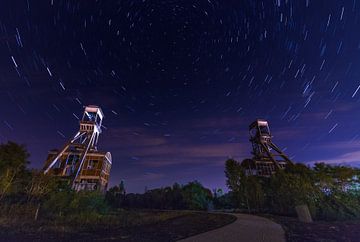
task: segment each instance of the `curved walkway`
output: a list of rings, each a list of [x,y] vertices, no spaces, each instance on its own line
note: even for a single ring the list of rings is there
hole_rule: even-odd
[[[236,221],[224,227],[201,234],[179,241],[182,242],[286,242],[285,233],[280,225],[268,219],[261,217],[251,215],[243,214],[232,214],[238,217]]]

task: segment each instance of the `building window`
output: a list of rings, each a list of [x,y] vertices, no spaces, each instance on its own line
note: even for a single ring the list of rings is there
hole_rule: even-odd
[[[58,159],[55,165],[54,164],[54,168],[60,168],[61,167],[61,163],[62,163],[61,159]]]
[[[90,160],[89,159],[87,168],[88,170],[95,169],[96,165],[97,165],[97,161],[95,160]]]

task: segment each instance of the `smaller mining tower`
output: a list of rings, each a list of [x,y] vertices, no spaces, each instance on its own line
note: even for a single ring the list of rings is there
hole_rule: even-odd
[[[94,106],[86,106],[80,124],[79,130],[73,138],[65,144],[64,148],[59,151],[55,150],[50,151],[44,167],[44,174],[47,174],[60,177],[70,182],[70,184],[74,190],[78,191],[83,190],[88,190],[92,191],[97,190],[105,192],[107,188],[112,161],[110,152],[102,152],[97,150],[97,142],[101,133],[102,121],[104,116],[101,108]]]
[[[269,126],[267,121],[258,119],[249,126],[250,142],[252,143],[253,151],[252,150],[253,158],[251,159],[245,159],[241,164],[246,170],[247,175],[253,175],[258,176],[269,177],[275,173],[278,169],[284,169],[287,165],[291,165],[294,163],[288,158],[289,157],[280,150],[272,141],[272,136],[270,132]]]

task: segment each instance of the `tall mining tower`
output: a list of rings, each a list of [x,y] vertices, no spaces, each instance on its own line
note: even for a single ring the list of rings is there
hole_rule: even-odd
[[[246,170],[246,175],[252,175],[265,177],[269,177],[275,173],[278,169],[284,169],[288,165],[292,165],[293,163],[283,151],[275,145],[272,141],[272,135],[271,135],[268,122],[265,120],[258,119],[252,123],[249,127],[250,141],[252,144],[253,152],[252,150],[253,159],[245,159],[241,164]]]
[[[86,106],[81,120],[79,130],[73,138],[67,142],[61,150],[50,150],[44,168],[44,174],[47,174],[60,177],[68,181],[73,189],[76,191],[86,190],[91,191],[98,190],[102,192],[105,192],[107,188],[112,161],[110,152],[102,152],[97,150],[97,143],[101,132],[102,123],[104,116],[100,107],[94,106]]]

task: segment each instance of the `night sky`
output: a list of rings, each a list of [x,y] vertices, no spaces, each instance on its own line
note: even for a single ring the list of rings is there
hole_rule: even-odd
[[[235,0],[231,1],[209,0],[188,1],[172,0],[140,0],[136,1],[90,0],[85,1],[53,0],[0,0],[0,142],[12,140],[26,145],[30,153],[31,167],[42,168],[48,150],[61,147],[76,133],[84,105],[92,104],[100,106],[105,114],[103,133],[100,137],[99,150],[112,152],[111,186],[124,179],[128,192],[143,192],[145,187],[152,188],[198,180],[210,188],[225,187],[224,162],[230,156],[240,161],[250,156],[251,147],[248,138],[248,125],[257,118],[267,119],[274,137],[273,141],[295,161],[310,164],[319,161],[360,166],[360,0],[354,0]]]

